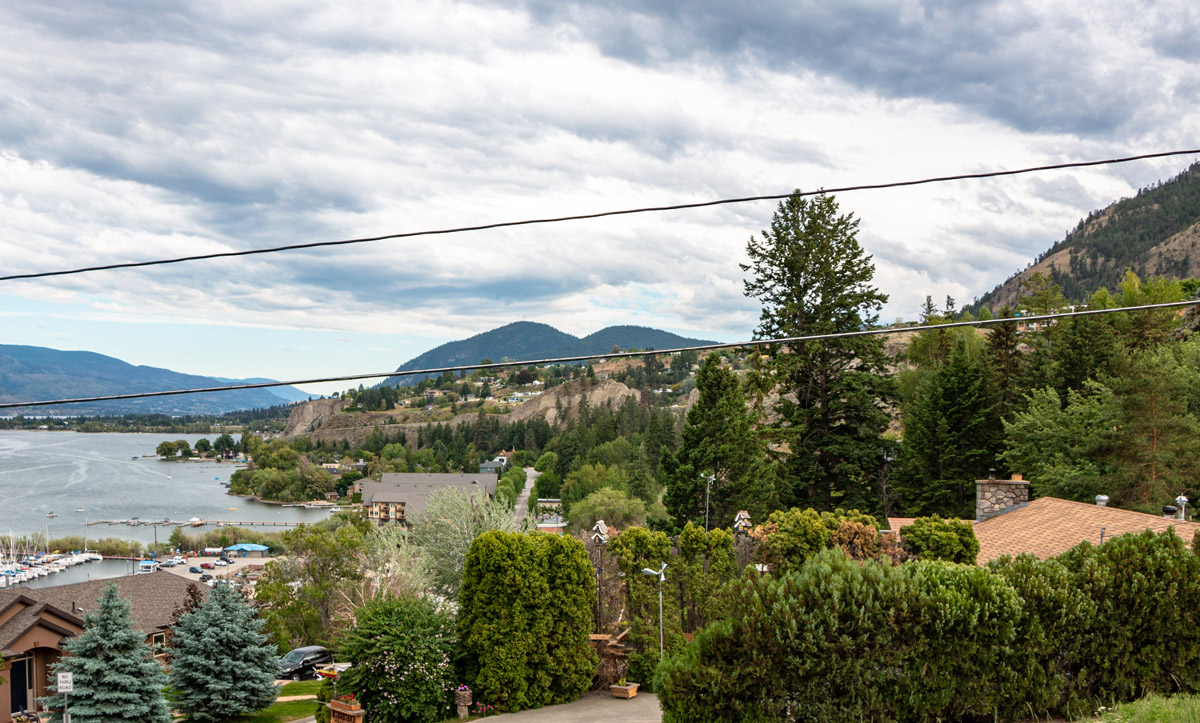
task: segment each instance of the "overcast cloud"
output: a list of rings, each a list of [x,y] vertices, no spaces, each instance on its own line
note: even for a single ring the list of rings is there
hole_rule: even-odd
[[[254,3],[12,2],[0,5],[0,270],[13,273],[623,208],[980,171],[1195,146],[1200,134],[1200,15],[1189,2],[763,2],[741,7],[719,2],[323,3],[298,1]],[[721,341],[749,338],[758,308],[741,294],[745,243],[769,224],[773,203],[381,242],[376,244],[0,284],[0,342],[93,350],[137,363],[217,376],[297,378],[390,369],[434,345],[520,319],[542,321],[581,336],[610,324],[642,324]],[[878,286],[891,297],[882,318],[914,317],[925,294],[968,301],[1018,271],[1090,211],[1184,169],[1191,157],[1110,168],[840,196],[841,207],[861,218],[860,242],[876,258]]]

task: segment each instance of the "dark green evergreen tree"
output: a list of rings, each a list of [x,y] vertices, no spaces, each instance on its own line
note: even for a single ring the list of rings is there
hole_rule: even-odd
[[[83,632],[64,643],[64,657],[50,667],[53,673],[73,673],[73,690],[69,695],[70,714],[73,723],[117,723],[121,721],[159,723],[169,723],[171,717],[162,691],[166,681],[166,674],[141,633],[133,629],[129,602],[119,596],[117,585],[111,583],[102,590],[96,611],[86,615]],[[63,695],[56,693],[40,701],[50,709],[62,711]],[[54,723],[62,722],[61,712],[51,716]]]
[[[173,658],[169,679],[177,709],[190,715],[191,720],[205,723],[254,712],[269,707],[275,700],[274,678],[277,672],[277,653],[262,630],[264,622],[233,586],[221,584],[212,589],[206,599],[191,611],[182,615],[173,628]]]
[[[889,421],[884,409],[894,395],[881,337],[865,336],[794,343],[772,349],[771,368],[779,399],[774,408],[777,421],[765,431],[783,466],[779,474],[789,482],[780,491],[783,504],[831,509],[839,505],[874,510],[880,507],[870,487],[875,472],[884,461],[880,438]],[[745,293],[763,303],[756,338],[765,339],[856,331],[875,323],[886,296],[871,284],[875,267],[856,240],[858,221],[848,214],[841,215],[832,196],[801,197],[798,192],[781,203],[761,241],[752,237],[747,246],[750,263],[741,267],[751,275],[745,282]]]
[[[754,433],[745,397],[733,372],[721,366],[719,353],[712,353],[706,358],[697,374],[698,400],[688,412],[680,449],[667,466],[670,470],[665,505],[680,529],[689,522],[704,526],[707,494],[710,527],[728,527],[739,510],[748,510],[753,519],[762,519],[774,508],[775,496],[773,471],[767,461],[763,445]],[[705,476],[713,477],[710,491]]]
[[[974,480],[982,478],[994,463],[1000,440],[1001,423],[995,412],[995,397],[983,362],[970,354],[965,340],[959,338],[948,360],[920,383],[913,398],[905,403],[902,410],[904,433],[901,462],[895,486],[902,499],[901,508],[912,514],[958,517],[973,517]]]
[[[1020,381],[1022,374],[1022,358],[1019,349],[1020,342],[1016,322],[1005,322],[988,326],[988,334],[986,348],[986,359],[992,371],[997,401],[996,414],[1002,419],[1009,419],[1019,406],[1022,395]],[[999,318],[1005,319],[1014,317],[1012,311],[1007,305],[999,310]]]

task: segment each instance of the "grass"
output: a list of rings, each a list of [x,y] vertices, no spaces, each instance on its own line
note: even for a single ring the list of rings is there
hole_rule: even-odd
[[[1150,695],[1135,702],[1122,704],[1108,709],[1102,709],[1095,720],[1101,723],[1200,723],[1200,697],[1192,695],[1180,695],[1169,698],[1154,695]]]
[[[324,681],[318,680],[309,681],[289,682],[282,686],[278,694],[280,696],[311,695],[315,695]]]
[[[255,714],[227,719],[227,723],[282,723],[312,716],[316,709],[317,703],[314,699],[296,701],[278,702],[265,710]]]

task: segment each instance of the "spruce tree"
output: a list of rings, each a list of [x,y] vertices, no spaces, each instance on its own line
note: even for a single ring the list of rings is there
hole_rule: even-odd
[[[175,707],[202,723],[254,712],[269,707],[275,700],[274,680],[277,669],[277,653],[262,630],[263,621],[238,591],[229,585],[216,585],[203,602],[180,618],[173,628],[174,659],[171,666],[170,684],[175,694]]]
[[[690,521],[702,526],[705,518],[707,496],[710,527],[728,527],[739,509],[749,511],[753,519],[762,519],[774,508],[775,494],[772,470],[766,462],[765,451],[753,432],[744,394],[731,370],[720,366],[720,355],[714,352],[706,358],[696,376],[699,399],[688,412],[680,449],[674,460],[667,461],[668,487],[664,503],[680,529]],[[711,492],[703,475],[713,475]]]
[[[875,335],[810,341],[772,348],[772,371],[779,397],[774,409],[777,421],[766,431],[785,468],[779,471],[790,483],[779,491],[785,505],[831,509],[837,506],[877,509],[880,505],[870,487],[875,473],[884,462],[882,435],[889,421],[885,409],[894,393],[882,340]],[[872,285],[874,265],[856,241],[858,221],[848,214],[840,215],[836,201],[825,194],[808,199],[796,193],[780,204],[761,240],[751,238],[746,249],[751,262],[741,267],[751,275],[744,283],[745,295],[759,299],[763,306],[755,338],[766,339],[859,331],[877,322],[879,310],[888,298]]]
[[[73,690],[69,695],[69,712],[73,723],[116,723],[122,721],[145,723],[168,723],[171,719],[163,693],[166,675],[142,633],[133,629],[129,602],[120,597],[116,583],[111,583],[102,590],[96,611],[85,615],[84,632],[64,642],[64,658],[51,666],[52,673],[73,673]],[[61,712],[63,705],[63,695],[57,693],[41,700],[43,705]],[[52,718],[53,723],[61,723],[61,713],[55,713]]]
[[[919,384],[913,398],[907,401],[902,410],[904,432],[901,463],[895,486],[902,498],[902,508],[910,514],[961,517],[973,517],[974,480],[980,479],[994,463],[1000,440],[1001,420],[994,414],[995,396],[984,364],[969,352],[966,340],[959,338],[949,359]]]

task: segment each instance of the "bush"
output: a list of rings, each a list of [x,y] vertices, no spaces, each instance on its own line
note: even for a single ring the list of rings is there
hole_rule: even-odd
[[[684,651],[661,665],[657,690],[665,721],[763,721],[960,720],[993,715],[1003,707],[1015,683],[1013,643],[1021,604],[1016,594],[1003,579],[980,568],[931,561],[897,568],[885,562],[850,560],[841,550],[825,550],[788,574],[774,578],[749,574],[727,588],[728,607],[737,613],[702,630]]]
[[[467,555],[459,601],[458,627],[468,681],[480,701],[489,702],[501,711],[515,711],[571,701],[587,690],[598,665],[587,638],[593,627],[592,606],[594,595],[593,569],[581,541],[555,535],[490,531],[476,538]]]
[[[939,560],[969,564],[974,564],[979,551],[979,544],[976,538],[971,524],[957,520],[934,517],[923,517],[915,519],[912,525],[901,528],[900,534],[909,553],[922,560]]]
[[[625,581],[626,607],[630,629],[628,641],[636,650],[627,657],[627,679],[640,683],[648,689],[654,689],[655,672],[660,662],[660,630],[659,583],[657,577],[642,575],[643,568],[658,570],[663,562],[669,563],[663,586],[662,607],[662,625],[663,650],[666,654],[683,649],[679,591],[687,581],[675,558],[671,539],[663,531],[652,531],[638,526],[623,531],[612,540],[610,547]]]
[[[988,569],[1004,578],[1024,601],[1017,623],[1017,638],[1020,642],[1021,659],[1015,663],[1020,689],[1015,691],[1010,706],[1001,708],[1006,717],[1045,718],[1055,715],[1074,719],[1092,712],[1093,706],[1085,700],[1079,670],[1082,665],[1081,642],[1095,622],[1095,606],[1090,597],[1078,588],[1070,571],[1056,559],[1040,560],[1033,555],[1023,554],[1015,558],[1004,557],[989,563]]]
[[[372,600],[355,611],[354,624],[345,634],[338,652],[354,665],[340,676],[340,692],[353,694],[361,702],[369,720],[379,723],[401,722],[432,723],[445,719],[456,680],[452,660],[457,652],[453,616],[439,610],[432,600],[418,596],[398,597],[385,596]]]
[[[1095,617],[1082,640],[1080,676],[1092,701],[1106,704],[1132,700],[1151,692],[1168,695],[1180,692],[1189,693],[1200,691],[1200,559],[1190,553],[1173,529],[1160,535],[1150,531],[1113,538],[1100,546],[1082,544],[1060,557],[1064,565],[1074,574],[1077,588],[1089,596],[1095,607]]]
[[[785,511],[775,511],[768,518],[767,523],[754,527],[751,536],[760,543],[759,554],[763,562],[769,564],[774,572],[783,573],[793,566],[801,564],[807,559],[829,545],[830,532],[819,514],[815,510],[793,508]]]

